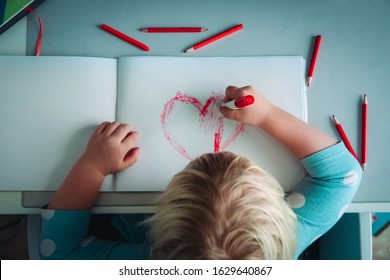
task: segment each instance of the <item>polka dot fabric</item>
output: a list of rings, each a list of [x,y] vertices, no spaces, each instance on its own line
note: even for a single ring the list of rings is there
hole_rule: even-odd
[[[124,259],[128,260],[135,259],[147,259],[149,255],[150,244],[142,243],[126,243],[116,242],[98,239],[94,236],[88,236],[88,230],[90,214],[90,210],[61,210],[41,209],[41,230],[40,253],[42,259],[85,259],[89,260],[96,259]]]
[[[53,240],[49,239],[43,239],[40,245],[40,251],[41,255],[45,257],[49,257],[49,256],[53,255],[56,250],[56,245]]]
[[[347,209],[353,198],[357,190],[360,183],[362,172],[360,165],[356,160],[348,151],[342,142],[304,158],[302,162],[308,174],[287,198],[286,201],[297,215],[298,220],[297,229],[298,251],[297,249],[296,258],[307,247],[331,228],[341,217]]]
[[[80,245],[80,241],[84,239],[88,228],[90,212],[88,210],[82,211],[68,211],[48,209],[41,209],[41,233],[40,254],[43,259],[54,259],[59,258],[66,252],[72,249],[76,248]]]
[[[290,207],[295,208],[300,208],[304,206],[306,201],[305,196],[300,193],[294,193],[288,197],[287,201],[290,206]]]

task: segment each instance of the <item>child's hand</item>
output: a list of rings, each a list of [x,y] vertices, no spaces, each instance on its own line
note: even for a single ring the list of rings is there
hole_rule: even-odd
[[[238,110],[232,110],[225,107],[221,107],[220,111],[224,117],[237,121],[241,123],[250,125],[255,126],[260,128],[263,122],[266,118],[268,114],[273,107],[272,103],[267,100],[266,98],[256,91],[253,87],[249,86],[244,87],[240,88],[233,86],[229,86],[226,90],[225,97],[223,102],[227,102],[233,99],[241,97],[245,95],[251,95],[255,97],[255,102],[251,105],[242,109]]]
[[[138,140],[139,136],[138,132],[132,131],[130,126],[127,124],[122,124],[118,122],[104,122],[98,126],[92,135],[88,143],[86,150],[80,159],[91,166],[105,176],[112,173],[116,173],[125,170],[136,162],[140,151],[140,147],[134,147],[137,140]]]

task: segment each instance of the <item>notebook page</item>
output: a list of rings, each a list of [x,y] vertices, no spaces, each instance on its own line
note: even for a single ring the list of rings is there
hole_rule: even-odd
[[[111,59],[86,58],[78,57],[23,57],[1,56],[0,61],[0,158],[0,191],[43,191],[56,190],[62,182],[72,166],[84,150],[88,140],[95,127],[103,121],[115,119],[116,94],[116,82],[117,60]],[[106,180],[102,190],[113,190],[113,177],[109,176]]]
[[[297,159],[285,148],[264,132],[251,127],[242,128],[235,122],[225,119],[221,125],[218,115],[212,114],[201,116],[203,110],[208,111],[219,101],[228,85],[244,86],[251,85],[255,87],[275,104],[306,121],[306,100],[304,80],[304,60],[300,57],[289,57],[202,57],[191,58],[171,57],[142,57],[120,58],[118,66],[118,94],[117,117],[119,121],[130,123],[141,135],[139,142],[141,153],[137,164],[116,176],[116,191],[163,191],[173,175],[185,167],[190,159],[207,152],[226,150],[246,156],[275,176],[286,190],[291,188],[303,177],[303,168]],[[220,135],[218,141],[216,148],[216,134]]]

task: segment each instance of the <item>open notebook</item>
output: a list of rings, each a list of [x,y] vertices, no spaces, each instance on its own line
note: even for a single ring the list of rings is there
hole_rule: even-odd
[[[307,110],[304,78],[305,62],[302,57],[147,57],[125,57],[117,59],[77,57],[23,57],[1,56],[0,61],[0,158],[0,190],[20,190],[39,191],[56,190],[73,164],[82,153],[91,134],[97,125],[106,120],[127,122],[142,135],[138,143],[142,151],[138,163],[120,174],[107,176],[101,191],[163,191],[173,174],[184,168],[190,159],[206,152],[226,150],[247,156],[276,177],[285,189],[291,189],[303,175],[303,168],[289,151],[263,132],[251,127],[244,127],[225,118],[222,123],[217,108],[228,85],[244,86],[251,84],[275,104],[307,122]]]

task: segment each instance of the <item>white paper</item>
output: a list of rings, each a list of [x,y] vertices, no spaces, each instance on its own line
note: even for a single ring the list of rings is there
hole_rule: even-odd
[[[244,86],[253,85],[274,103],[306,121],[306,101],[304,81],[304,60],[300,57],[182,58],[174,57],[145,57],[121,58],[117,67],[117,60],[76,57],[0,57],[0,87],[1,91],[0,114],[0,191],[43,191],[56,190],[74,163],[82,153],[94,128],[104,120],[112,121],[116,118],[120,121],[129,123],[142,134],[139,143],[141,150],[139,162],[129,169],[117,175],[115,186],[113,175],[106,178],[102,191],[163,191],[173,175],[185,167],[190,160],[177,151],[183,148],[191,158],[206,152],[214,152],[216,121],[199,120],[199,111],[210,96],[222,96],[228,85]],[[286,149],[262,131],[249,127],[225,149],[247,156],[274,175],[286,189],[291,188],[303,175],[303,170],[298,160]],[[163,132],[161,117],[165,105],[179,93],[186,94],[199,101],[198,108],[192,105],[176,102],[165,122],[168,133],[175,141],[169,142]],[[220,150],[224,147],[229,136],[238,124],[224,119]]]
[[[215,122],[211,122],[214,126],[208,129],[201,126],[203,120],[199,121],[199,109],[192,105],[179,102],[175,102],[169,116],[165,121],[166,126],[162,126],[162,113],[166,104],[179,93],[186,94],[196,98],[204,105],[209,97],[215,95],[223,95],[228,85],[242,86],[251,85],[256,88],[275,104],[307,122],[307,113],[304,79],[304,60],[300,57],[289,57],[248,57],[216,58],[199,57],[193,58],[165,57],[142,57],[120,58],[118,64],[118,91],[117,120],[131,124],[141,135],[139,143],[141,150],[139,161],[131,168],[116,176],[116,191],[163,191],[173,175],[185,167],[189,160],[186,155],[197,156],[214,150]],[[297,159],[283,146],[260,130],[248,126],[246,131],[224,149],[248,157],[260,166],[274,175],[286,190],[290,189],[303,177],[303,168]],[[228,137],[238,124],[225,118],[221,145],[225,144]],[[169,142],[162,128],[168,129],[169,136],[175,138]]]
[[[107,59],[72,57],[12,57],[2,56],[0,62],[0,190],[18,191],[25,190],[45,191],[58,189],[71,167],[83,152],[90,136],[96,126],[104,120],[115,120],[116,92],[116,82],[117,60]],[[105,181],[102,190],[113,190],[113,179],[110,175]]]

